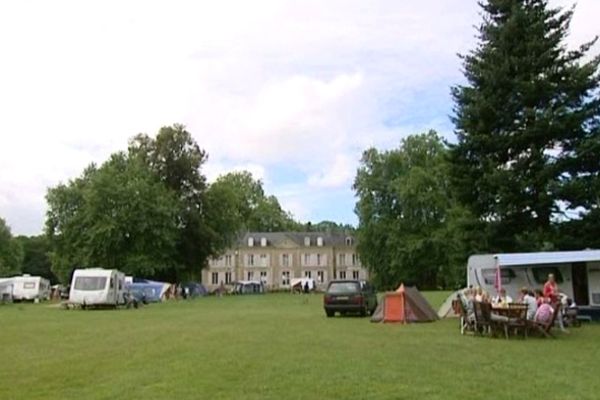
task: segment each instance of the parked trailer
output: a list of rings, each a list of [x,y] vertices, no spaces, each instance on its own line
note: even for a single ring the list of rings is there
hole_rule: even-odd
[[[593,319],[600,319],[600,250],[585,250],[579,251],[544,252],[524,253],[509,253],[474,255],[469,258],[467,269],[467,282],[469,286],[480,287],[492,294],[496,292],[497,271],[501,278],[501,285],[511,297],[517,298],[521,287],[536,288],[542,288],[549,274],[553,274],[561,292],[573,299],[579,308],[581,315],[586,315]]]
[[[125,291],[125,274],[115,269],[90,268],[88,269],[78,269],[74,271],[71,284],[69,296],[69,304],[84,307],[95,307],[110,306],[114,307],[126,304]]]
[[[49,280],[39,276],[33,276],[26,274],[12,277],[5,281],[6,287],[10,283],[11,296],[14,301],[33,301],[48,300],[50,297],[50,282]],[[8,287],[3,290],[6,292]]]

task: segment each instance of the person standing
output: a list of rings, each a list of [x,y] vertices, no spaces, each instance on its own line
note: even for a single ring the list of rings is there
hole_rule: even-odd
[[[548,279],[544,285],[543,290],[543,296],[548,299],[549,299],[551,303],[557,303],[559,296],[559,292],[557,284],[555,280],[554,274],[550,273],[548,276]]]

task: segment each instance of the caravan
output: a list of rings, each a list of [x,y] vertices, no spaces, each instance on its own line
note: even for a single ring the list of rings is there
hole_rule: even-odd
[[[25,274],[24,275],[12,277],[8,281],[4,282],[5,286],[10,285],[12,299],[16,301],[33,301],[48,300],[50,297],[50,281],[42,277]],[[9,288],[7,287],[5,291]]]
[[[481,288],[495,295],[498,271],[501,285],[511,297],[517,298],[519,289],[523,287],[534,288],[541,288],[547,279],[548,274],[553,273],[561,292],[572,298],[579,307],[580,314],[596,319],[600,319],[600,250],[524,253],[511,253],[476,255],[471,256],[468,261],[467,272],[467,285]]]
[[[91,306],[116,306],[125,304],[125,274],[117,270],[113,270],[98,268],[91,268],[87,269],[76,269],[73,274],[69,296],[69,303],[84,307]]]

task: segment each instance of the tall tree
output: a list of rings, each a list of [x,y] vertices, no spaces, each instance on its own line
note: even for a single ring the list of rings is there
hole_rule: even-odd
[[[247,171],[229,173],[218,178],[210,187],[209,192],[210,196],[221,196],[226,192],[229,202],[221,204],[224,212],[233,218],[233,222],[239,230],[254,231],[277,231],[296,230],[300,225],[294,221],[291,215],[283,210],[276,196],[267,196],[264,191],[262,181],[256,179]]]
[[[53,283],[57,283],[57,278],[53,273],[51,267],[51,263],[49,254],[51,250],[50,244],[47,236],[43,235],[29,237],[25,236],[19,236],[15,238],[21,245],[23,249],[23,253],[22,272],[26,274],[37,276],[41,276],[48,279]]]
[[[93,165],[87,168],[80,178],[50,189],[47,195],[48,207],[46,227],[52,246],[51,258],[53,271],[62,282],[68,282],[72,270],[77,267],[94,267],[117,268],[131,274],[154,275],[174,266],[178,223],[177,216],[178,204],[176,198],[139,159],[127,157],[124,153],[115,153],[108,161],[98,168]]]
[[[373,272],[376,283],[383,288],[395,287],[401,282],[416,284],[423,288],[433,288],[439,286],[453,286],[456,279],[463,280],[464,266],[459,275],[449,270],[452,248],[447,225],[454,204],[449,194],[448,166],[446,160],[446,148],[436,133],[432,131],[426,134],[411,136],[403,140],[400,149],[382,152],[372,148],[365,151],[354,184],[358,199],[356,211],[360,221],[357,232],[359,253],[363,263]]]
[[[204,264],[206,259],[214,253],[220,227],[215,227],[207,217],[206,196],[207,185],[205,177],[200,171],[208,156],[199,146],[183,125],[176,124],[172,126],[162,127],[154,139],[144,134],[137,135],[130,141],[129,150],[129,155],[143,161],[166,186],[170,190],[174,192],[178,200],[177,212],[178,218],[178,225],[176,263],[182,267],[179,272],[174,270],[164,279],[177,280],[182,279],[182,274],[187,276],[197,274]]]
[[[10,228],[6,223],[4,219],[0,218],[0,277],[4,277],[19,274],[21,271],[23,256],[23,250],[21,244],[13,238]]]
[[[466,84],[453,87],[452,94],[456,104],[454,120],[458,142],[451,150],[454,187],[464,205],[479,219],[481,232],[487,232],[490,251],[530,250],[553,246],[553,219],[581,207],[589,211],[598,208],[600,136],[600,100],[598,96],[600,57],[585,58],[594,41],[587,43],[574,50],[567,50],[564,42],[574,10],[549,8],[546,0],[487,0],[482,2],[483,22],[479,28],[479,45],[463,58]]]

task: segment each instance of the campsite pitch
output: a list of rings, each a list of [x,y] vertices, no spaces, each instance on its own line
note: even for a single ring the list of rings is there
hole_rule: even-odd
[[[598,343],[600,325],[585,325],[555,339],[495,339],[459,336],[457,320],[412,325],[374,324],[367,318],[325,318],[320,295],[269,294],[254,296],[215,297],[151,305],[138,310],[100,311],[66,311],[43,304],[10,305],[0,306],[0,399],[19,399],[311,399],[516,399],[531,398],[596,399],[600,390],[596,367],[600,358]],[[425,293],[435,308],[442,303],[445,293]]]

